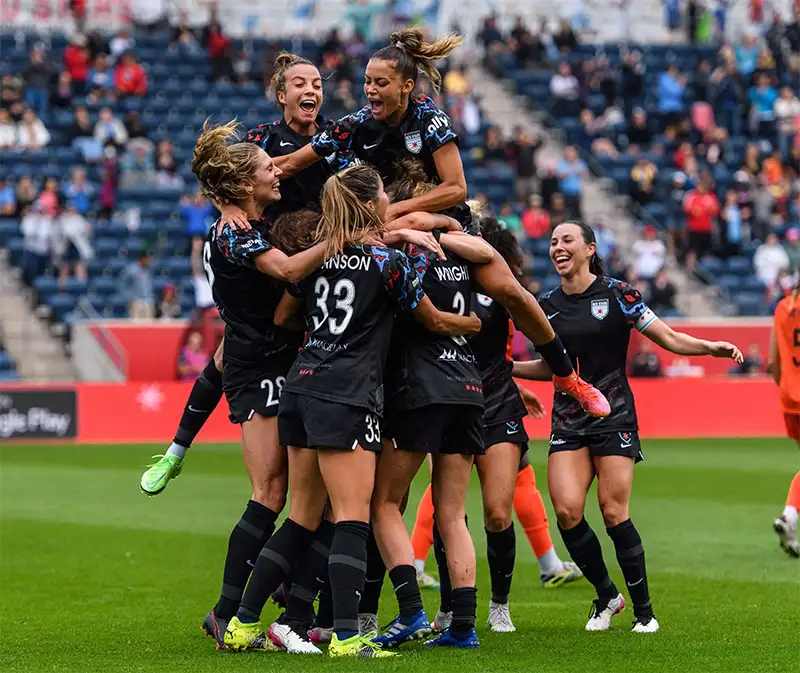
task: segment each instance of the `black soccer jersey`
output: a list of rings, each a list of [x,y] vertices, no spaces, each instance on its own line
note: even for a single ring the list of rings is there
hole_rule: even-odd
[[[458,142],[458,137],[448,116],[436,107],[430,98],[410,99],[406,114],[398,126],[390,126],[373,118],[370,106],[366,106],[360,110],[339,120],[313,138],[312,145],[316,153],[323,156],[338,155],[331,165],[337,172],[351,164],[351,153],[362,161],[370,163],[379,171],[386,185],[396,180],[397,161],[405,157],[417,158],[423,163],[426,173],[438,180],[438,175],[432,154],[449,142]]]
[[[283,294],[285,284],[259,271],[253,260],[259,255],[273,248],[263,231],[263,224],[251,222],[252,229],[247,231],[234,231],[226,225],[218,237],[216,223],[210,228],[203,252],[203,262],[215,303],[226,326],[226,353],[241,360],[259,359],[274,353],[288,349],[298,350],[303,341],[299,334],[274,326],[274,312]]]
[[[377,414],[383,414],[383,376],[396,307],[412,311],[424,296],[420,280],[403,253],[390,248],[371,246],[347,247],[292,290],[294,295],[304,297],[308,334],[307,342],[288,374],[284,389],[300,394],[365,408]]]
[[[400,411],[413,409],[433,404],[461,404],[483,406],[482,386],[474,355],[466,339],[462,337],[447,337],[434,334],[407,316],[398,321],[396,340],[400,361],[391,365],[398,368],[392,382],[397,385],[391,403],[393,408]],[[450,254],[447,260],[441,260],[426,249],[410,246],[408,257],[422,282],[422,287],[435,306],[441,311],[463,315],[468,314],[471,291],[470,267],[466,261]]]
[[[509,341],[512,335],[510,316],[505,307],[484,294],[472,293],[471,309],[482,322],[481,332],[469,338],[469,343],[476,358],[478,369],[482,380],[484,401],[484,425],[491,425],[520,419],[526,415],[527,411],[512,376],[513,363],[508,357]]]
[[[573,398],[556,392],[552,417],[552,429],[562,434],[592,434],[623,431],[635,431],[638,427],[633,395],[626,376],[627,353],[631,328],[643,331],[657,318],[642,299],[640,293],[628,284],[608,277],[598,277],[584,293],[572,295],[565,294],[561,288],[550,291],[539,301],[548,319],[570,355],[576,371],[586,381],[592,384],[605,395],[612,407],[609,418],[595,418],[585,413]]]

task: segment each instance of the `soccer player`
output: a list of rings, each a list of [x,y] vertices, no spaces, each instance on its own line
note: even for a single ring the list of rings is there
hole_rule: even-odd
[[[325,123],[319,112],[323,102],[322,78],[317,68],[309,60],[283,51],[275,60],[275,71],[271,81],[271,89],[284,113],[280,119],[272,123],[259,125],[247,133],[246,140],[259,145],[272,157],[286,155],[307,144]],[[151,457],[159,459],[145,471],[140,481],[141,490],[149,495],[157,495],[165,489],[169,482],[180,474],[188,448],[216,407],[222,396],[222,343],[215,354],[193,386],[173,441],[165,454]],[[302,174],[292,177],[283,176],[280,183],[281,199],[266,206],[263,216],[267,222],[272,222],[282,213],[293,212],[311,205],[318,205],[320,193],[325,180],[333,173],[328,162],[322,162],[303,170]],[[247,214],[233,203],[221,203],[217,201],[222,215],[219,222],[245,230],[249,227]],[[337,162],[344,164],[345,160],[340,157]]]
[[[598,593],[585,630],[601,632],[610,628],[611,618],[625,607],[624,599],[610,578],[602,554],[600,542],[584,517],[587,492],[596,476],[600,509],[633,603],[635,633],[655,633],[659,628],[650,601],[642,540],[628,513],[635,462],[642,460],[634,399],[625,373],[630,330],[635,329],[666,350],[681,355],[708,355],[742,361],[740,350],[728,342],[708,342],[672,330],[649,309],[636,289],[625,283],[605,276],[603,262],[597,254],[594,231],[582,221],[570,220],[553,229],[549,254],[562,283],[544,296],[541,303],[558,334],[580,366],[581,373],[606,394],[613,410],[607,419],[599,420],[584,414],[572,399],[555,394],[548,466],[548,485],[560,532],[571,557]],[[514,363],[514,376],[547,381],[550,373],[544,361]]]
[[[247,213],[252,225],[249,231],[235,231],[228,227],[211,227],[204,249],[206,271],[215,301],[225,325],[222,384],[230,411],[230,421],[241,425],[244,462],[254,491],[242,517],[231,533],[225,565],[220,600],[203,622],[203,627],[222,648],[224,627],[236,611],[250,572],[250,565],[274,530],[275,520],[285,504],[287,484],[286,452],[279,445],[277,421],[278,401],[286,376],[302,342],[302,336],[274,325],[273,315],[283,293],[283,283],[300,281],[325,260],[325,249],[322,244],[290,258],[268,242],[262,223],[263,208],[281,198],[279,187],[280,171],[266,152],[255,144],[238,141],[236,122],[214,127],[207,122],[195,144],[192,168],[205,194],[224,202],[235,203]],[[268,642],[264,639],[251,645],[256,649],[268,648]]]
[[[464,41],[459,35],[449,35],[432,43],[425,41],[422,28],[412,27],[390,33],[389,45],[376,51],[367,64],[364,89],[369,105],[341,119],[316,135],[311,144],[277,161],[285,174],[291,176],[326,157],[337,156],[330,163],[337,170],[352,163],[354,157],[375,166],[387,185],[404,176],[400,160],[410,158],[418,160],[433,184],[431,189],[410,198],[393,201],[386,216],[390,221],[415,211],[442,212],[462,204],[467,194],[466,181],[458,147],[458,137],[448,116],[428,98],[414,98],[412,94],[419,74],[423,73],[437,90],[442,78],[434,63],[446,57]],[[553,372],[557,387],[580,400],[582,407],[594,415],[603,416],[609,413],[608,403],[594,388],[585,384],[575,373],[561,343],[533,297],[517,283],[508,285],[508,292],[503,301],[520,329],[535,344]],[[500,257],[480,270],[481,278],[503,272]]]
[[[295,291],[296,297],[285,297],[279,310],[279,322],[289,326],[305,309],[309,338],[286,378],[279,417],[281,443],[289,447],[292,498],[290,516],[262,550],[235,617],[225,632],[226,648],[244,650],[263,639],[259,618],[267,596],[282,582],[293,562],[307,549],[329,496],[336,522],[328,565],[334,605],[334,633],[327,653],[333,657],[378,657],[392,655],[358,632],[358,596],[363,589],[370,503],[375,470],[375,451],[379,450],[383,376],[395,305],[404,308],[428,328],[447,335],[475,333],[480,327],[478,319],[439,312],[424,294],[418,278],[401,252],[371,244],[382,229],[388,203],[379,174],[365,164],[344,171],[326,181],[322,199],[322,216],[318,237],[326,240],[325,251],[333,257]]]
[[[770,344],[769,369],[778,387],[781,406],[784,416],[788,437],[800,445],[800,306],[797,301],[800,294],[800,278],[791,295],[781,300],[776,308]],[[793,478],[783,513],[774,522],[774,529],[779,537],[781,547],[789,555],[796,558],[800,557],[800,542],[798,542],[798,509],[800,509],[800,471]]]

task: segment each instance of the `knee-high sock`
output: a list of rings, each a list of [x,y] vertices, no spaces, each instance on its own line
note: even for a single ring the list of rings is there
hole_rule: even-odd
[[[514,572],[516,548],[516,540],[513,522],[507,529],[499,532],[486,531],[487,543],[487,558],[490,571],[492,599],[495,603],[507,603]]]
[[[349,638],[358,633],[359,598],[364,589],[367,557],[366,546],[369,533],[369,523],[357,521],[337,522],[329,558],[329,570],[333,602],[334,628],[338,638],[342,640]]]
[[[434,511],[431,492],[431,487],[429,484],[421,499],[417,509],[416,518],[411,538],[415,560],[425,560],[433,543],[433,519]]]
[[[452,587],[450,579],[445,548],[443,541],[439,533],[438,527],[434,522],[433,533],[433,540],[434,552],[438,570],[440,583],[440,611],[444,613],[451,612],[452,608]]]
[[[640,616],[652,614],[647,578],[644,552],[642,540],[632,521],[629,519],[606,530],[614,544],[617,558],[632,600],[635,615]]]
[[[571,557],[581,570],[586,578],[594,586],[600,600],[609,600],[616,597],[619,593],[610,577],[602,555],[602,550],[599,540],[584,517],[575,527],[565,530],[559,526],[559,530],[566,547]]]
[[[213,611],[219,619],[229,620],[235,615],[253,566],[261,550],[272,534],[278,514],[256,501],[250,500],[240,520],[236,525],[229,538],[228,549],[223,572],[223,583],[219,600]]]
[[[386,568],[380,553],[373,531],[371,526],[367,544],[367,560],[365,584],[359,604],[359,613],[378,614],[380,596],[386,573]]]
[[[213,356],[194,384],[191,391],[174,438],[173,443],[184,448],[188,448],[216,407],[222,397],[222,375],[216,368]]]

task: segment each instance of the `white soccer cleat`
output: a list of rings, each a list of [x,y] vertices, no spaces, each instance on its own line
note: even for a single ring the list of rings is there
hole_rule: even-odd
[[[651,615],[648,617],[637,617],[634,622],[631,631],[634,633],[655,633],[659,631],[659,625],[655,617]]]
[[[498,633],[509,633],[517,631],[511,619],[508,604],[503,604],[490,601],[488,623],[492,631]]]
[[[452,623],[453,616],[451,612],[443,613],[445,612],[438,611],[432,626],[432,632],[441,633],[449,629]]]
[[[358,616],[359,635],[363,636],[374,631],[379,633],[378,618],[376,614],[368,613],[360,613]]]
[[[786,517],[782,515],[775,520],[773,526],[775,531],[778,535],[781,548],[789,555],[796,558],[800,557],[800,542],[798,542],[798,538],[797,523],[792,524]]]
[[[622,594],[618,594],[615,598],[609,600],[607,604],[603,604],[598,598],[593,602],[590,617],[584,630],[592,632],[609,630],[611,625],[611,618],[621,612],[625,606],[625,601]]]
[[[322,655],[322,651],[315,646],[308,638],[304,638],[288,625],[275,622],[270,627],[267,635],[273,643],[287,652],[293,654]]]

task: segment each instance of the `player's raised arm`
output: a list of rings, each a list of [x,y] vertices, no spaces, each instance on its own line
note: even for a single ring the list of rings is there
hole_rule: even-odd
[[[653,321],[640,330],[644,336],[663,348],[678,355],[688,356],[695,355],[709,355],[720,358],[730,358],[740,365],[743,360],[742,354],[736,346],[728,342],[722,341],[713,342],[693,337],[685,333],[675,331],[662,321],[654,317]]]

